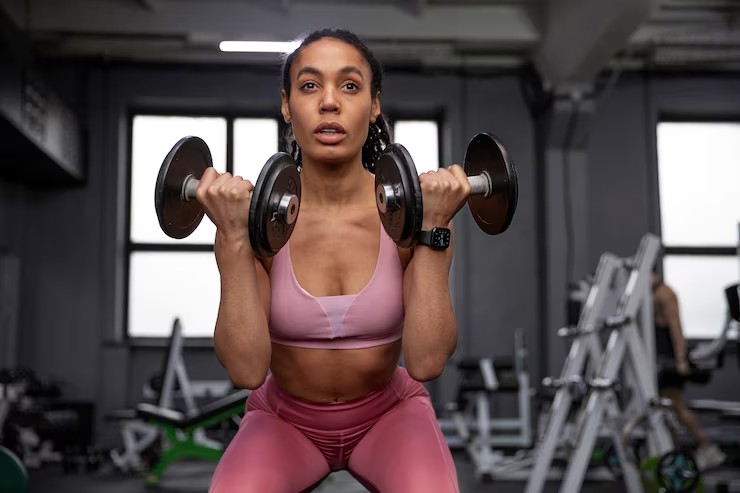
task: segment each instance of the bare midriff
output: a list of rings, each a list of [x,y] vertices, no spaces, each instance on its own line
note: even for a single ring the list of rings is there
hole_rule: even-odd
[[[401,340],[392,343],[374,347],[357,349],[314,349],[272,344],[271,367],[273,377],[280,388],[288,394],[303,400],[320,403],[335,403],[351,401],[383,387],[389,382],[398,364],[401,350]]]

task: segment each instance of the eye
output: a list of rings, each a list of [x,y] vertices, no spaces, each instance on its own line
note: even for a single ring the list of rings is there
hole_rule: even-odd
[[[316,88],[316,84],[313,82],[308,81],[301,84],[300,89],[305,91],[306,90],[312,90]]]
[[[348,90],[354,92],[359,90],[359,85],[354,82],[349,81],[349,82],[346,83],[344,87]]]

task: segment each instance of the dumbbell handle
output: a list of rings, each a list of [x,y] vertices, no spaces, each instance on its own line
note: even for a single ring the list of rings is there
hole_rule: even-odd
[[[200,182],[200,180],[196,178],[192,174],[188,174],[184,179],[181,191],[181,200],[186,201],[190,201],[196,198],[196,192]]]
[[[286,224],[290,225],[296,220],[298,211],[299,204],[298,197],[292,193],[284,193],[281,198],[276,211],[274,218],[279,219]],[[190,201],[196,199],[196,193],[200,180],[196,178],[192,174],[188,174],[183,180],[181,192],[181,200],[186,201]]]
[[[399,207],[399,203],[397,195],[397,188],[392,185],[379,185],[377,188],[377,204],[380,212],[384,213],[389,210],[395,210]],[[467,177],[471,188],[471,195],[482,195],[486,198],[490,197],[493,192],[493,187],[492,180],[488,172],[485,171],[480,174]]]
[[[488,172],[485,171],[477,175],[468,176],[468,180],[471,187],[471,195],[482,195],[486,198],[490,197],[493,192],[493,185],[491,177]]]

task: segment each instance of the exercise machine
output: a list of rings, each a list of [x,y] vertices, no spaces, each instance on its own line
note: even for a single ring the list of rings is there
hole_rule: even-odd
[[[447,406],[451,416],[438,420],[448,445],[452,448],[465,447],[475,466],[477,477],[486,474],[486,465],[492,461],[493,447],[522,448],[532,447],[531,392],[526,362],[527,354],[523,329],[516,329],[514,333],[514,356],[499,356],[491,358],[464,358],[457,363],[459,378],[456,399]],[[491,400],[504,394],[516,396],[517,416],[506,418],[493,418],[491,410]]]
[[[613,440],[626,490],[635,493],[670,484],[670,491],[690,491],[680,489],[690,482],[695,486],[698,482],[698,472],[685,453],[675,450],[672,437],[666,423],[664,413],[646,411],[666,406],[658,397],[655,367],[652,298],[650,277],[660,246],[659,238],[649,234],[643,237],[635,258],[624,261],[623,266],[629,272],[625,288],[617,304],[616,314],[605,320],[602,326],[609,329],[607,342],[592,378],[588,380],[588,392],[579,418],[577,444],[570,456],[560,492],[580,491],[599,432],[605,424],[613,433]],[[569,404],[568,391],[563,391],[561,402],[556,401],[553,406],[553,412],[542,442],[538,445],[536,462],[525,491],[531,493],[542,491],[567,411],[562,404]],[[646,445],[648,458],[640,463],[630,460],[623,445],[619,423],[639,414]],[[620,386],[620,379],[631,392],[625,402],[619,402],[616,391]],[[586,335],[599,327],[595,325],[585,328]]]

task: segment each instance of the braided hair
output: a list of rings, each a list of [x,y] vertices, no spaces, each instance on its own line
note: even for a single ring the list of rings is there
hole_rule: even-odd
[[[282,86],[287,96],[290,96],[291,87],[289,74],[291,66],[302,50],[304,48],[312,43],[325,38],[333,38],[344,42],[356,48],[362,55],[369,65],[372,73],[371,88],[371,98],[379,95],[382,88],[382,67],[377,59],[365,43],[355,34],[345,30],[333,29],[323,29],[312,32],[305,37],[298,48],[287,56],[282,66]],[[362,149],[362,163],[367,170],[374,173],[376,162],[387,145],[392,142],[390,126],[386,117],[381,113],[374,123],[369,125],[368,135]],[[292,128],[288,127],[285,137],[288,151],[294,159],[298,167],[302,167],[302,158],[301,151],[292,132]]]

